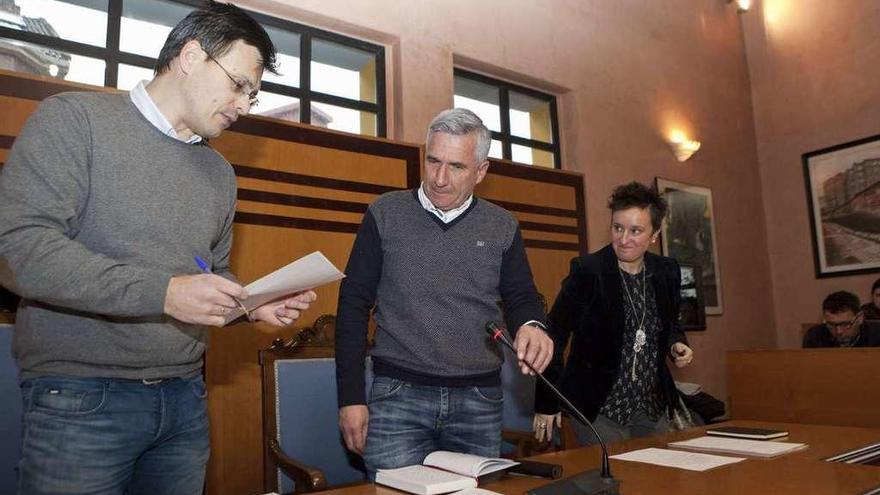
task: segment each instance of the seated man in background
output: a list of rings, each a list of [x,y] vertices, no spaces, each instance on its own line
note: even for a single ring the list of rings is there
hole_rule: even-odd
[[[823,302],[823,324],[813,327],[806,332],[803,339],[803,348],[840,347],[880,347],[880,322],[864,321],[864,316],[860,310],[858,297],[854,294],[844,291],[838,291],[828,295]]]
[[[872,286],[870,300],[861,307],[862,312],[865,320],[880,320],[880,278],[878,278]]]

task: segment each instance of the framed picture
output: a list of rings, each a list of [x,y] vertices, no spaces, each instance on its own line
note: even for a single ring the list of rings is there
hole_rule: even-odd
[[[657,177],[656,182],[657,189],[665,196],[669,206],[667,217],[661,230],[661,246],[662,254],[676,259],[680,263],[699,267],[700,271],[706,315],[721,315],[723,310],[721,283],[717,251],[712,194],[709,188],[675,182]]]
[[[679,322],[683,331],[702,331],[706,329],[706,317],[703,296],[702,280],[701,271],[699,266],[685,263],[680,263],[681,277]]]
[[[802,155],[813,246],[816,278],[876,272],[880,271],[880,135],[806,153]]]

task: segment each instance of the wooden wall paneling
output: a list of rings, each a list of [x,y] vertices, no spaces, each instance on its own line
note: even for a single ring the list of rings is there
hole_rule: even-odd
[[[880,357],[880,348],[845,349],[804,349],[733,351],[727,354],[728,404],[731,418],[846,426],[880,427],[880,401],[875,378]]]
[[[575,173],[520,165],[505,161],[492,159],[488,175],[477,188],[477,194],[511,211],[519,221],[537,288],[551,307],[559,290],[561,281],[568,273],[571,259],[587,252],[586,226],[583,175]]]
[[[4,118],[0,120],[0,134],[4,148],[11,147],[11,141],[18,133],[28,117],[38,106],[39,102],[31,100],[9,96],[0,96],[0,105],[3,109]]]

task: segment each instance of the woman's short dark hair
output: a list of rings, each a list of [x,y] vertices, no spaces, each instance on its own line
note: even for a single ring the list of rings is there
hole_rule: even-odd
[[[190,13],[174,27],[168,36],[156,62],[155,74],[158,75],[168,70],[173,59],[177,57],[185,44],[194,38],[211,57],[218,58],[225,54],[234,42],[239,40],[256,48],[260,53],[263,69],[277,75],[275,46],[263,27],[243,10],[235,5],[207,0],[205,6]]]
[[[873,293],[879,289],[880,289],[880,278],[878,278],[874,283],[872,286],[871,294],[873,295]]]
[[[668,206],[666,201],[654,187],[649,187],[636,181],[617,186],[613,191],[609,199],[608,206],[613,213],[619,211],[635,207],[642,209],[649,208],[653,231],[659,231],[663,219],[667,212]]]

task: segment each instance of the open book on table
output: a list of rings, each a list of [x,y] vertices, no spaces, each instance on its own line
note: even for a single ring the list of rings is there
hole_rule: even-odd
[[[469,488],[475,488],[479,485],[477,478],[512,467],[518,463],[509,459],[489,458],[474,455],[442,451],[437,451],[428,455],[421,465],[413,465],[395,469],[381,469],[377,471],[375,482],[384,485],[418,495],[431,495],[452,492]]]

